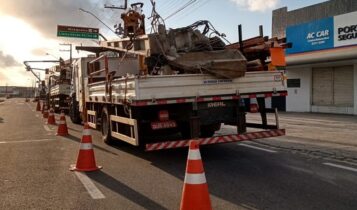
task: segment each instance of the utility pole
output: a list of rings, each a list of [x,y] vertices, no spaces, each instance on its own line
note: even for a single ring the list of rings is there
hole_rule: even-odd
[[[69,46],[70,49],[64,50],[60,49],[61,52],[70,52],[70,66],[72,66],[72,44],[68,43],[59,44],[62,46]]]

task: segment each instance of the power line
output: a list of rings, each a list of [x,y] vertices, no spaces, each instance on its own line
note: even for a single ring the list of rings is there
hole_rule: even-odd
[[[116,34],[115,31],[104,22],[91,12],[83,9],[82,8],[78,9],[82,12],[87,13],[94,17],[95,18],[105,26],[112,32],[115,34]]]
[[[167,5],[169,6],[165,8],[160,8],[161,12],[162,10],[162,15],[165,16],[166,16],[172,13],[172,9],[173,10],[180,7],[180,4],[184,2],[180,1],[174,1],[171,5]]]
[[[189,6],[196,2],[198,0],[189,0],[187,3],[177,10],[165,18],[163,19],[166,20],[174,16],[185,9]]]
[[[208,4],[211,0],[206,0],[204,1],[198,1],[189,8],[182,13],[175,17],[174,19],[176,20],[177,19],[181,19],[179,18],[183,19],[189,17],[190,17],[192,16],[187,14],[195,14],[193,13],[200,9],[201,9]]]
[[[171,8],[172,4],[174,4],[178,2],[179,2],[181,1],[173,0],[166,0],[161,6],[160,4],[160,8],[165,9],[163,10],[167,10],[170,6]]]

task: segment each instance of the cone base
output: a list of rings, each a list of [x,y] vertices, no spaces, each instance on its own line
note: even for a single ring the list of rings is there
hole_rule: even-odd
[[[70,166],[69,170],[72,171],[87,172],[99,170],[103,168],[102,166],[97,166],[94,168],[85,169],[81,169],[77,168],[75,164],[74,164],[70,165]]]

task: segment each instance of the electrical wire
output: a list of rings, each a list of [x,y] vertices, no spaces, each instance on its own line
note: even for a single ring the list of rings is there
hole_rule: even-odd
[[[195,14],[195,12],[207,5],[211,0],[206,0],[204,1],[196,1],[198,2],[194,4],[189,8],[181,13],[177,16],[172,19],[171,21],[177,20],[180,19],[180,20],[190,17],[192,17],[192,14]]]
[[[189,0],[189,1],[177,10],[172,13],[165,18],[163,19],[166,20],[168,19],[171,18],[185,9],[197,1],[198,0]]]
[[[162,16],[167,16],[171,14],[174,9],[182,7],[182,5],[185,5],[181,3],[183,3],[183,1],[174,1],[174,4],[173,2],[170,6],[169,4],[166,8],[160,8],[160,11],[162,11],[161,14],[162,12]]]

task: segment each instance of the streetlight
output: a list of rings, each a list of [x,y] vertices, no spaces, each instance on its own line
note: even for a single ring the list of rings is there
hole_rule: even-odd
[[[114,30],[101,20],[94,14],[92,12],[85,10],[81,8],[79,8],[79,11],[89,14],[95,18],[105,26],[111,31],[118,36],[119,36]],[[103,35],[99,33],[99,35],[105,39],[106,41],[106,39]]]
[[[47,52],[46,51],[46,55],[49,55],[58,60],[59,60],[57,57]]]

